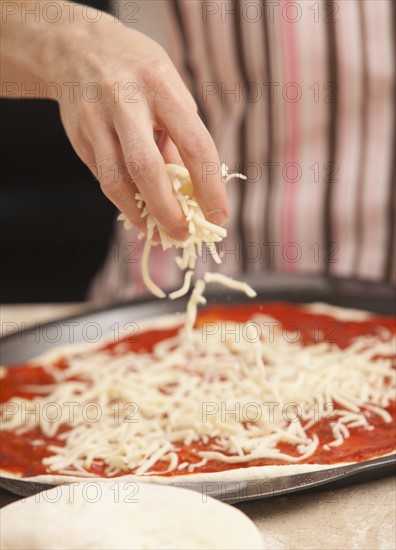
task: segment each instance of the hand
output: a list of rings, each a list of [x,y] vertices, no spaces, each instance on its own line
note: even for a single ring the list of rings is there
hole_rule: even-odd
[[[136,205],[135,193],[140,191],[150,212],[167,233],[178,241],[187,237],[187,225],[165,170],[165,163],[185,164],[190,173],[194,186],[194,192],[208,220],[219,225],[224,225],[228,211],[225,185],[221,178],[221,165],[214,142],[198,115],[195,103],[163,48],[145,35],[127,28],[104,13],[99,22],[71,26],[67,31],[67,35],[59,38],[64,48],[61,65],[57,65],[53,72],[56,82],[79,82],[73,99],[64,93],[59,101],[61,116],[67,134],[77,153],[98,178],[103,192],[128,218],[138,229],[145,230],[145,224]],[[216,174],[203,176],[204,162],[219,167]],[[100,101],[90,101],[88,97],[95,98],[100,91]],[[84,98],[80,91],[85,85],[87,90]]]

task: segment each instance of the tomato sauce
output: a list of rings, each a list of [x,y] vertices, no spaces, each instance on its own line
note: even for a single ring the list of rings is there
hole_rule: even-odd
[[[306,345],[322,341],[331,342],[344,350],[357,336],[368,335],[380,336],[384,329],[396,334],[395,320],[391,317],[374,316],[362,321],[341,321],[329,315],[311,313],[297,305],[281,303],[254,303],[247,305],[231,306],[214,306],[203,310],[198,314],[197,327],[204,327],[205,323],[213,325],[226,321],[247,322],[256,314],[264,314],[275,318],[279,323],[279,327],[290,335],[297,334],[300,341]],[[335,422],[337,416],[322,420],[313,425],[307,432],[309,436],[318,435],[321,444],[312,456],[303,463],[331,464],[366,460],[392,452],[395,448],[396,432],[396,405],[393,401],[387,409],[392,418],[392,422],[386,423],[377,415],[371,414],[370,423],[375,429],[354,428],[350,429],[350,437],[344,440],[342,445],[326,450],[322,446],[335,439],[328,422]],[[15,473],[22,473],[24,477],[52,473],[42,463],[42,459],[52,454],[47,448],[51,445],[63,446],[65,444],[56,437],[49,438],[43,435],[38,426],[21,434],[4,430],[1,435],[0,468]],[[13,397],[33,399],[35,395],[27,392],[24,386],[29,385],[46,385],[55,383],[55,378],[40,366],[13,365],[2,380],[0,388],[0,402],[5,403]],[[150,352],[157,342],[174,336],[179,328],[149,331],[136,334],[121,341],[125,353],[132,351],[138,353]],[[244,463],[226,464],[220,461],[211,460],[204,466],[198,467],[195,472],[214,472],[254,466],[285,464],[283,460],[259,459]],[[197,451],[210,450],[217,440],[213,439],[207,443],[195,442],[187,446],[180,444],[178,452],[179,462],[197,463],[202,459],[197,455]],[[187,470],[165,473],[168,463],[158,461],[150,470],[170,476],[187,474]],[[104,476],[106,465],[97,461],[88,471],[99,476]],[[277,448],[282,452],[298,457],[295,447],[285,443],[280,443]],[[119,353],[119,341],[103,345],[102,349],[114,354]],[[66,362],[61,359],[53,367],[60,369],[68,368]],[[63,432],[69,428],[63,427],[59,432]],[[124,475],[129,472],[123,472],[118,475]]]

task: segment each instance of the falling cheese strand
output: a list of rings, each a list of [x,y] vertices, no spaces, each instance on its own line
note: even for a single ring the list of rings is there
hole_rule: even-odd
[[[179,290],[172,292],[169,296],[170,299],[176,299],[181,297],[187,294],[190,288],[193,272],[194,271],[190,270],[185,273],[184,282],[182,286]]]
[[[225,286],[230,289],[244,292],[249,297],[253,297],[258,296],[256,292],[251,286],[244,282],[240,282],[222,274],[214,273],[210,273],[208,272],[204,274],[204,281],[207,283],[216,283],[221,284]]]
[[[142,277],[147,288],[155,295],[161,299],[167,296],[151,279],[149,268],[149,253],[152,247],[158,245],[153,240],[153,235],[157,228],[161,245],[164,250],[174,247],[182,249],[182,255],[176,258],[176,263],[181,270],[194,270],[198,257],[202,255],[203,244],[205,243],[209,252],[217,264],[222,263],[214,244],[222,241],[227,235],[226,229],[209,222],[205,218],[201,208],[194,194],[194,188],[188,171],[185,167],[172,164],[166,165],[167,173],[171,181],[175,195],[180,205],[188,225],[189,237],[184,241],[177,241],[165,233],[152,216],[145,205],[145,201],[139,192],[135,196],[138,206],[141,210],[141,216],[146,218],[147,234],[140,233],[139,238],[146,238],[142,259]],[[192,276],[187,276],[181,290],[173,292],[168,297],[175,299],[189,292]],[[222,167],[222,179],[226,183],[233,178],[247,179],[244,175],[237,173],[229,173],[227,167],[223,162]],[[122,212],[118,217],[118,221],[123,221],[125,229],[132,229],[132,224]]]
[[[156,285],[149,275],[148,267],[149,257],[150,252],[152,245],[152,240],[147,239],[144,245],[142,257],[142,272],[143,278],[148,289],[155,295],[160,298],[165,298],[166,294]]]

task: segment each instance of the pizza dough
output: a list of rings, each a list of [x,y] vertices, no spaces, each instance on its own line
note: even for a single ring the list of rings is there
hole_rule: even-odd
[[[140,483],[113,482],[86,482],[56,487],[10,505],[0,510],[1,532],[1,549],[6,550],[27,548],[31,550],[108,549],[228,549],[264,549],[263,542],[259,532],[251,520],[236,508],[191,490]]]

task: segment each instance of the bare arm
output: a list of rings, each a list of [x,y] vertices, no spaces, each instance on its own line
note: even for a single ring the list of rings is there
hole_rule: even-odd
[[[129,29],[109,15],[69,2],[62,1],[45,3],[48,7],[43,11],[41,2],[29,1],[6,2],[1,0],[2,18],[1,60],[2,96],[10,97],[45,97],[58,101],[65,130],[78,155],[92,170],[99,181],[104,194],[125,214],[136,227],[144,229],[134,196],[140,190],[150,211],[160,224],[173,238],[181,240],[186,236],[187,226],[165,170],[165,163],[184,163],[191,174],[196,194],[206,216],[210,221],[222,225],[228,214],[226,191],[222,181],[219,157],[212,139],[196,112],[196,104],[163,48],[154,41],[139,32]],[[218,167],[216,173],[202,175],[206,162]]]

